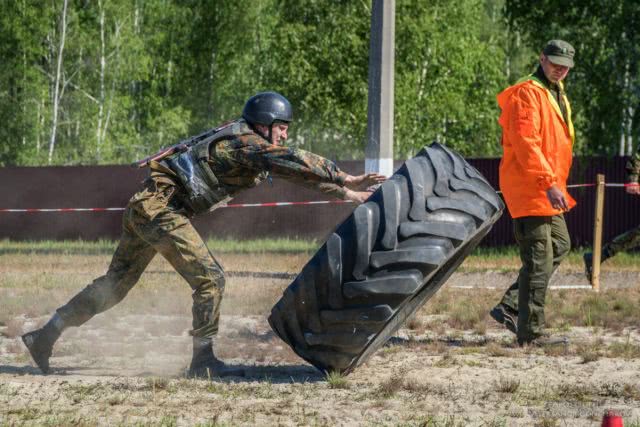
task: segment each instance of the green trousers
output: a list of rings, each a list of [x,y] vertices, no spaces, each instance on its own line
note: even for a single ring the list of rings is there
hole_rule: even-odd
[[[563,215],[541,217],[523,217],[514,219],[514,233],[519,249],[520,257],[522,264],[517,280],[507,291],[503,297],[501,303],[518,313],[518,323],[517,328],[519,341],[529,341],[543,333],[545,323],[544,310],[546,292],[550,278],[555,270],[570,251],[570,238]]]
[[[602,261],[603,261],[614,256],[620,252],[629,250],[634,248],[640,246],[640,225],[638,227],[628,230],[617,236],[612,240],[604,245],[602,249]]]
[[[57,311],[67,326],[79,326],[97,314],[107,310],[122,300],[138,281],[141,275],[156,253],[160,253],[187,282],[191,286],[193,299],[192,312],[193,319],[191,335],[205,338],[217,334],[220,311],[220,305],[223,294],[225,282],[223,269],[214,258],[184,212],[170,204],[170,199],[177,188],[167,181],[148,179],[144,190],[136,194],[130,201],[124,213],[122,235],[109,267],[105,275],[96,279]]]

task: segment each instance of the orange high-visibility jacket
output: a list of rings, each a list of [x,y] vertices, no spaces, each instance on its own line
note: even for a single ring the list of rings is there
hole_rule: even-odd
[[[577,204],[566,191],[566,182],[572,162],[572,149],[574,138],[574,129],[571,120],[571,109],[567,98],[563,95],[567,111],[568,123],[564,121],[559,105],[549,90],[533,76],[529,76],[522,81],[506,89],[496,97],[502,112],[498,121],[503,130],[502,137],[503,154],[499,170],[499,184],[512,218],[528,216],[553,216],[563,211],[552,208],[545,191],[554,184],[563,192],[570,208]]]

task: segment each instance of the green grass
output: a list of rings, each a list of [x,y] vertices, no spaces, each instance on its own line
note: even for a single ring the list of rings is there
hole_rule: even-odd
[[[87,241],[81,240],[71,240],[55,241],[51,240],[35,241],[14,241],[3,238],[0,242],[0,255],[5,254],[78,254],[89,255],[112,254],[116,247],[118,241],[108,240]],[[207,245],[212,251],[220,253],[311,253],[319,247],[319,243],[313,240],[282,238],[275,239],[236,240],[218,239],[207,239]]]
[[[67,240],[57,241],[53,240],[33,241],[14,241],[7,239],[2,239],[0,242],[0,255],[5,254],[83,254],[87,255],[94,254],[104,254],[111,253],[115,250],[116,242],[111,240],[84,241],[82,240]]]
[[[0,254],[57,254],[110,255],[116,249],[117,241],[103,239],[94,241],[72,240],[15,241],[6,239],[0,239]],[[285,238],[266,238],[247,240],[215,239],[207,239],[207,246],[216,253],[293,253],[312,254],[321,246],[322,242],[311,239]],[[495,248],[477,248],[467,259],[461,267],[459,271],[483,271],[488,270],[517,271],[520,267],[518,249],[514,246]],[[611,268],[620,268],[636,270],[640,269],[640,252],[634,253],[620,253],[603,265]],[[571,252],[563,263],[582,270],[582,256],[586,249],[578,248]]]
[[[5,239],[0,241],[0,264],[5,269],[0,286],[0,321],[18,334],[22,332],[22,325],[7,323],[21,314],[34,317],[48,313],[66,301],[70,295],[104,272],[108,260],[115,248],[117,242],[109,240],[87,241],[13,241]],[[549,327],[565,330],[575,326],[599,327],[615,331],[637,325],[639,320],[640,291],[636,289],[612,289],[600,294],[567,291],[549,292],[547,300],[547,323]],[[277,239],[237,240],[209,239],[207,244],[229,271],[262,270],[296,272],[321,243],[311,240],[281,238]],[[427,314],[447,315],[440,324],[458,330],[472,330],[481,335],[486,331],[487,313],[499,298],[503,290],[478,290],[472,293],[444,288],[425,308]],[[136,293],[122,303],[133,308],[144,298],[153,308],[176,314],[181,313],[188,301],[181,301],[183,305],[165,302],[166,294],[156,295],[159,289],[181,293],[183,284],[173,276],[161,273],[173,273],[170,267],[158,261],[141,280],[136,289],[150,291],[143,295]],[[235,314],[244,315],[267,312],[269,307],[259,305],[279,297],[284,282],[270,281],[266,291],[264,279],[238,279],[244,286],[235,288],[237,292],[227,292],[225,307],[235,307]],[[458,271],[507,271],[513,274],[521,267],[516,247],[499,248],[477,248]],[[621,253],[605,265],[611,270],[619,268],[640,270],[640,253]],[[581,269],[583,249],[571,252],[565,263],[572,269]],[[428,328],[416,316],[409,326],[418,333]],[[597,355],[585,353],[584,362],[595,360]],[[636,348],[630,348],[618,353],[637,354]],[[251,297],[256,294],[265,296],[259,300]],[[47,299],[42,299],[42,291],[47,291]],[[250,306],[243,301],[253,301]]]
[[[330,389],[349,389],[351,385],[350,384],[346,376],[337,371],[331,371],[326,374],[326,380],[328,384]]]
[[[0,282],[0,321],[6,324],[21,314],[36,317],[49,312],[65,302],[72,294],[103,273],[117,242],[108,240],[90,241],[42,241],[20,242],[0,239],[0,263],[3,276]],[[547,323],[549,327],[567,330],[575,326],[600,327],[617,332],[636,325],[639,320],[640,289],[611,289],[599,294],[568,291],[549,292],[547,300]],[[242,241],[211,239],[207,243],[229,271],[297,271],[321,243],[315,241],[299,239],[263,239]],[[472,292],[443,288],[425,308],[426,314],[447,315],[440,324],[458,330],[472,330],[481,335],[486,331],[487,313],[500,297],[503,290],[479,290]],[[182,295],[184,285],[169,266],[158,257],[156,264],[151,265],[133,294],[123,304],[133,309],[143,299],[155,310],[176,314],[182,313],[189,301],[183,300],[167,302],[166,292]],[[244,284],[227,293],[225,308],[234,307],[235,314],[246,315],[268,312],[267,302],[278,298],[287,280],[229,279]],[[515,247],[500,248],[478,248],[464,263],[460,271],[494,271],[506,269],[515,275],[521,264]],[[640,254],[620,254],[607,263],[607,268],[634,263],[633,268],[640,271]],[[577,250],[569,255],[566,263],[581,269],[582,251]],[[424,325],[416,316],[409,325],[411,329],[418,332],[436,327]],[[22,332],[22,324],[7,325],[18,334]],[[593,360],[595,355],[586,355],[585,361]],[[635,348],[624,352],[635,355]],[[47,298],[41,298],[45,290]]]
[[[311,254],[319,248],[320,243],[314,240],[295,239],[285,238],[279,238],[277,239],[234,240],[212,239],[207,240],[207,244],[210,249],[217,252],[240,253],[307,253]]]
[[[636,289],[612,289],[598,294],[592,293],[578,294],[564,290],[554,293],[550,293],[547,298],[546,311],[548,312],[547,323],[552,327],[561,328],[566,324],[573,326],[602,327],[607,329],[620,331],[626,327],[634,327],[638,319],[638,312],[637,308],[640,303],[640,292]]]

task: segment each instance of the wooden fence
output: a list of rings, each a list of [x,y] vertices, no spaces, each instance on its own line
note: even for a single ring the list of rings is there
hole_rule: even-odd
[[[0,167],[0,208],[67,208],[124,207],[129,197],[139,188],[147,172],[124,166],[90,166],[84,167]],[[196,218],[194,223],[203,236],[242,239],[265,237],[294,237],[323,239],[350,213],[354,206],[350,204],[329,204],[323,205],[275,207],[227,208]],[[62,212],[0,213],[0,237],[16,240],[68,239],[115,239],[120,235],[121,212]],[[608,188],[605,193],[604,240],[640,224],[640,197],[627,195],[622,188]],[[327,200],[326,196],[275,178],[272,185],[267,182],[256,188],[248,190],[235,199],[232,203],[257,203],[283,201]],[[589,246],[592,242],[595,194],[593,186],[569,191],[579,203],[566,217],[574,246]],[[575,158],[569,183],[594,183],[597,172],[605,174],[607,182],[624,182],[625,158]],[[509,216],[506,212],[484,241],[483,246],[501,246],[514,244]],[[469,159],[497,189],[499,159]],[[340,167],[352,173],[360,173],[363,168],[362,162],[339,162]]]

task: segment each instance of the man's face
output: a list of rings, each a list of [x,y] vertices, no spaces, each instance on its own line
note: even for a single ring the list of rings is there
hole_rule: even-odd
[[[280,140],[287,140],[288,136],[288,131],[289,123],[279,123],[277,122],[272,125],[271,143],[275,145],[280,145]]]
[[[567,75],[569,71],[569,67],[555,64],[550,61],[546,55],[541,54],[540,61],[544,73],[548,80],[553,83],[557,83],[563,80]]]

